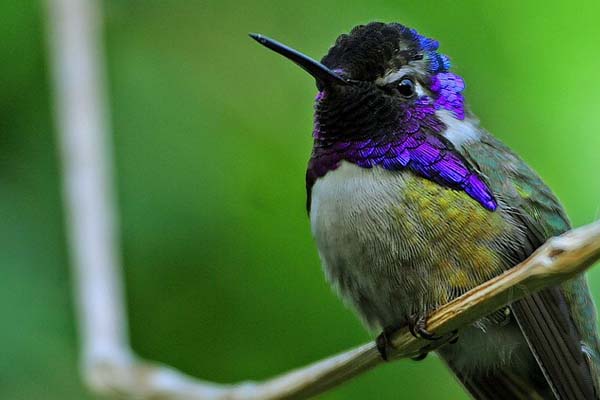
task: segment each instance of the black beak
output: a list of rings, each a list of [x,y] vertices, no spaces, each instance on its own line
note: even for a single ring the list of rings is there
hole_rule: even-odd
[[[274,40],[259,34],[251,33],[249,36],[264,46],[276,52],[292,61],[302,68],[315,78],[318,84],[325,86],[333,84],[340,84],[345,85],[350,84],[350,81],[346,80],[323,64],[287,46]]]

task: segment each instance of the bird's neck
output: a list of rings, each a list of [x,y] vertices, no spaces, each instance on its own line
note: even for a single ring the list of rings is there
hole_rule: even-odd
[[[479,129],[474,119],[466,118],[462,114],[462,119],[457,118],[456,114],[446,109],[438,109],[432,100],[424,96],[402,111],[395,130],[364,136],[350,135],[346,137],[337,135],[332,137],[323,134],[319,130],[318,119],[315,125],[315,138],[312,156],[307,170],[307,187],[309,191],[316,180],[328,172],[337,168],[343,159],[364,168],[380,167],[389,170],[410,170],[425,178],[454,189],[463,190],[487,209],[492,211],[496,209],[497,204],[491,191],[483,178],[461,154],[461,147],[479,139]]]

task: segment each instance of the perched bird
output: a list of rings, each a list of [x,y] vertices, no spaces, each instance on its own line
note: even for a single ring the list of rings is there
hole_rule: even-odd
[[[569,229],[569,221],[558,199],[527,164],[506,146],[483,129],[465,103],[463,79],[452,72],[449,57],[438,52],[438,42],[400,24],[375,22],[355,27],[350,33],[341,35],[320,63],[263,35],[251,34],[255,40],[295,62],[317,80],[313,137],[314,143],[306,177],[311,226],[327,279],[370,327],[387,332],[408,324],[417,336],[433,338],[435,333],[426,332],[423,321],[435,309],[523,260],[546,240]],[[584,275],[563,284],[535,293],[459,331],[459,341],[441,346],[437,352],[475,399],[598,399],[600,392],[600,350],[595,309]]]

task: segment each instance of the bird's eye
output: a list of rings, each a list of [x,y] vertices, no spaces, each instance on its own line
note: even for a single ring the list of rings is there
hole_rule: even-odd
[[[407,78],[402,78],[399,83],[398,86],[398,90],[400,94],[404,97],[408,98],[412,96],[415,92],[415,85],[413,81],[411,79]]]

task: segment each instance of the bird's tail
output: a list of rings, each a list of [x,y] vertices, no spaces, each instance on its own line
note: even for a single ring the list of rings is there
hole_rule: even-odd
[[[503,400],[507,399],[524,400],[541,400],[552,399],[553,395],[549,387],[543,378],[539,379],[529,377],[526,380],[508,369],[497,369],[480,374],[472,375],[465,375],[455,367],[446,359],[442,357],[462,385],[470,394],[475,400]]]

